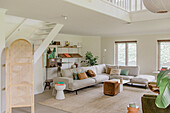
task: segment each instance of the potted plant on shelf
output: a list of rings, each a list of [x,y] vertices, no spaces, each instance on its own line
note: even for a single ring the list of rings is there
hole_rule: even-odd
[[[85,60],[81,61],[81,63],[86,63],[87,66],[92,66],[97,65],[97,62],[98,56],[96,56],[94,57],[92,53],[93,52],[87,52],[85,55]]]

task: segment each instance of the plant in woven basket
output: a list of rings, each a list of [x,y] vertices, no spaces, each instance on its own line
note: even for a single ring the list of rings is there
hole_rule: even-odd
[[[87,67],[88,66],[92,66],[97,65],[97,62],[98,56],[96,56],[94,57],[92,53],[93,52],[87,52],[85,55],[85,60],[81,61],[81,63],[84,62],[86,62]]]
[[[155,104],[158,106],[156,107],[163,108],[167,108],[169,106],[170,102],[170,76],[167,75],[170,73],[170,70],[164,70],[166,71],[162,71],[158,74],[157,79],[157,86],[159,89],[159,94],[156,99]]]

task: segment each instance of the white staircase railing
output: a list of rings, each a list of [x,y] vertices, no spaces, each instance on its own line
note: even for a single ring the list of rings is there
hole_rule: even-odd
[[[101,0],[108,3],[114,6],[126,11],[131,12],[141,11],[146,9],[143,3],[143,0]]]

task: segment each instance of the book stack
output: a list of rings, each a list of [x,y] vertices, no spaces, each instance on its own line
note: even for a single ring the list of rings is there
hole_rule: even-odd
[[[63,86],[64,84],[64,82],[59,82],[55,84],[58,86]]]
[[[161,70],[162,71],[168,70],[168,67],[162,67]]]

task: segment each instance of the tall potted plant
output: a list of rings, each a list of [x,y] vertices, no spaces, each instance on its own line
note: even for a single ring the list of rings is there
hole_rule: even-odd
[[[85,55],[85,60],[81,61],[81,63],[85,62],[87,66],[92,66],[97,65],[97,62],[98,56],[96,56],[94,57],[92,53],[93,52],[87,52]]]
[[[164,70],[166,71],[162,71],[158,74],[157,79],[157,86],[159,89],[159,94],[156,99],[155,104],[156,104],[158,108],[167,108],[169,106],[170,102],[170,76],[166,76],[170,73],[170,70]]]

